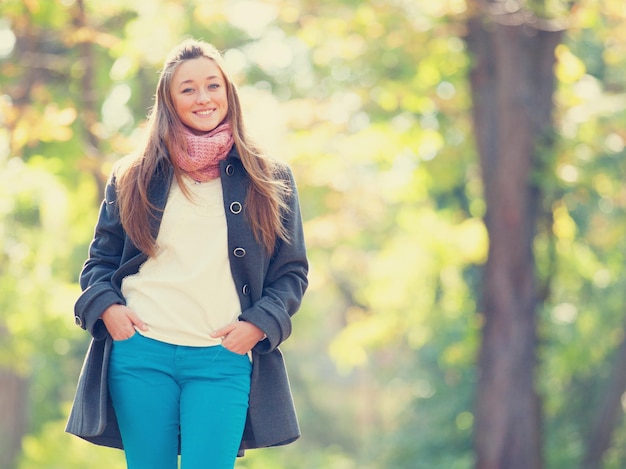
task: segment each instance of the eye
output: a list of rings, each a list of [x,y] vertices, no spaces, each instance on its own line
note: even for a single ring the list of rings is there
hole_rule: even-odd
[[[193,88],[184,88],[181,92],[184,94],[186,94],[194,91]]]
[[[209,85],[208,88],[214,90],[219,88],[220,86],[221,85],[217,83],[213,83]]]

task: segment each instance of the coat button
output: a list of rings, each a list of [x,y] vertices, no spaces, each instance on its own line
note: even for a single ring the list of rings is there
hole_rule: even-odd
[[[77,315],[75,315],[75,324],[78,326],[82,327],[82,322],[81,318]]]
[[[240,258],[245,256],[246,252],[246,251],[244,248],[238,247],[234,249],[233,253],[235,257]]]
[[[250,288],[248,284],[244,284],[242,288],[242,293],[246,296],[250,294]]]
[[[231,176],[234,174],[235,170],[234,166],[232,164],[228,164],[225,169],[225,171],[226,175]]]
[[[234,214],[238,214],[241,212],[242,208],[242,204],[236,201],[230,204],[230,211]]]

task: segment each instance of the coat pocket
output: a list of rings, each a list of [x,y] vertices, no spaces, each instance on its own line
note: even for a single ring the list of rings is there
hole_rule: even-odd
[[[107,375],[112,342],[109,336],[103,340],[92,339],[82,366],[72,407],[66,427],[66,432],[82,437],[92,437],[100,435],[104,432],[107,423],[109,407]]]

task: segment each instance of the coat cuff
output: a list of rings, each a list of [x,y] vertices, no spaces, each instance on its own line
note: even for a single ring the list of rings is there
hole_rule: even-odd
[[[290,334],[285,334],[277,320],[268,314],[263,314],[263,311],[253,308],[251,308],[243,312],[239,318],[239,320],[249,322],[259,328],[266,336],[256,344],[253,348],[257,353],[263,354],[270,353],[280,345],[287,337],[283,337]]]
[[[94,339],[99,340],[103,340],[109,334],[103,322],[100,318],[103,312],[110,306],[114,304],[125,304],[124,299],[120,297],[117,293],[109,288],[102,288],[101,290],[96,287],[90,287],[81,296],[76,303],[75,308],[75,323],[80,327],[90,332]]]

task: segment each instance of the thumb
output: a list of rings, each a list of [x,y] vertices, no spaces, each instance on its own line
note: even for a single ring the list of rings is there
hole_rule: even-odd
[[[235,326],[234,324],[228,324],[228,325],[215,331],[210,334],[213,338],[223,337],[227,335],[234,330]]]
[[[135,326],[144,331],[148,330],[148,327],[146,323],[142,320],[140,318],[134,311],[131,311],[128,315],[129,318],[133,324]]]

